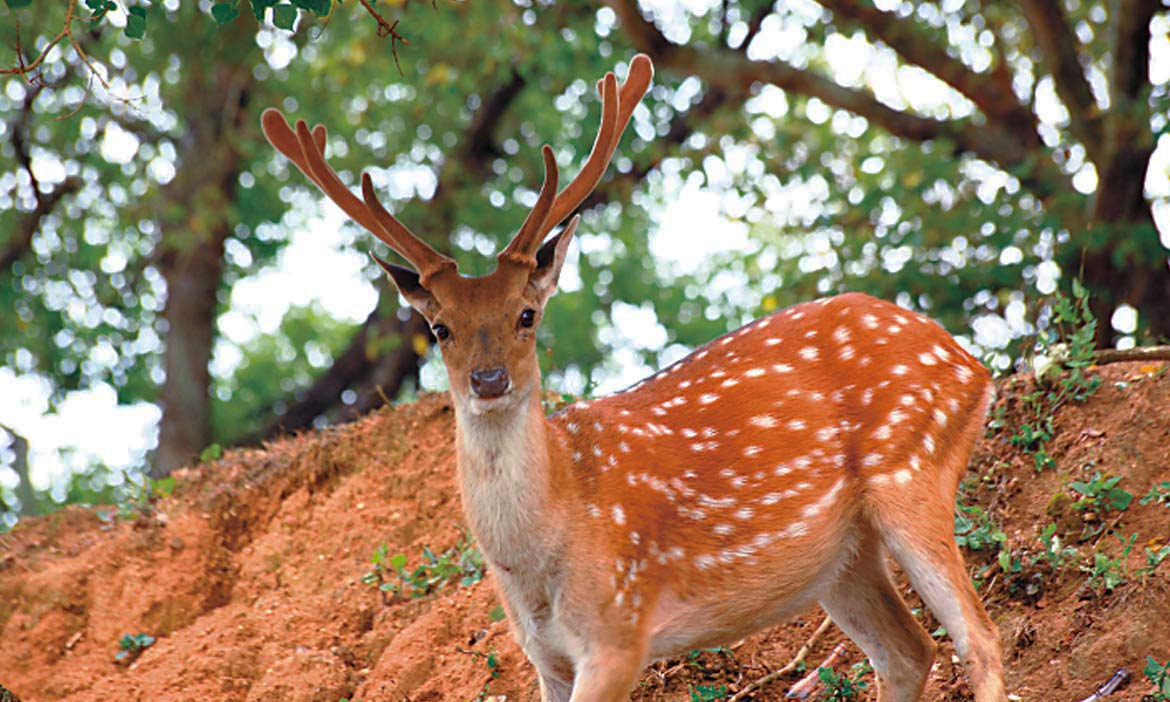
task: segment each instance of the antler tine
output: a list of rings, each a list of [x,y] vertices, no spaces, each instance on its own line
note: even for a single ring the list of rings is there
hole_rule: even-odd
[[[420,280],[425,284],[426,279],[448,266],[454,267],[454,262],[438,253],[410,232],[408,228],[387,212],[373,194],[372,183],[367,173],[362,174],[364,202],[351,193],[324,158],[323,150],[319,149],[304,120],[298,120],[296,127],[298,139],[306,160],[318,183],[329,197],[347,213],[414,265],[420,276]]]
[[[306,151],[297,135],[289,125],[281,112],[273,107],[263,111],[261,118],[262,130],[270,143],[281,153],[292,162],[315,184],[324,192],[332,198],[328,185],[316,173],[307,160]],[[375,220],[360,207],[353,211],[338,202],[351,217],[381,238]],[[311,133],[310,140],[315,147],[307,150],[314,153],[323,150],[327,135],[327,129],[322,125],[317,125]]]
[[[520,230],[498,257],[499,262],[507,261],[531,267],[535,265],[535,253],[545,231],[545,224],[556,195],[558,183],[558,171],[552,148],[546,144],[542,148],[545,172],[544,179],[537,202],[526,218]]]
[[[420,281],[424,286],[430,277],[448,268],[454,270],[456,266],[454,260],[439,253],[426,243],[414,235],[398,220],[384,208],[374,191],[372,181],[368,173],[362,173],[362,191],[364,203],[389,237],[379,237],[413,264],[419,274]]]
[[[328,130],[322,125],[316,125],[311,131],[303,120],[299,120],[294,131],[279,110],[270,107],[261,115],[262,130],[271,144],[292,162],[348,215],[400,254],[415,266],[423,280],[446,267],[454,267],[454,262],[436,251],[414,235],[372,198],[378,206],[374,209],[351,193],[328,164],[323,156]],[[369,175],[363,173],[363,188]]]
[[[611,72],[598,82],[597,89],[603,100],[603,110],[602,123],[593,147],[585,164],[577,175],[557,196],[541,234],[541,238],[578,207],[596,186],[604,173],[636,106],[647,91],[653,75],[652,63],[645,54],[638,54],[631,60],[628,73],[615,100],[617,104],[611,107],[609,98],[610,84],[617,82]],[[607,135],[606,112],[614,112],[612,131]]]

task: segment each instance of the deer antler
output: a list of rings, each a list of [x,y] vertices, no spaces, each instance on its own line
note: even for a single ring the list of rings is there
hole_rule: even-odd
[[[545,145],[546,176],[537,205],[526,220],[520,231],[498,257],[501,262],[508,261],[525,265],[535,265],[535,252],[545,236],[579,206],[600,181],[637,104],[647,91],[653,74],[652,62],[645,54],[637,54],[631,62],[627,77],[619,91],[614,73],[610,72],[596,84],[603,101],[601,124],[588,159],[576,177],[557,194],[546,213],[541,213],[543,201],[549,188],[549,147]],[[556,167],[554,161],[552,190],[556,187],[555,179]]]
[[[381,205],[373,191],[372,181],[367,173],[362,173],[362,187],[364,201],[358,198],[345,186],[324,157],[327,129],[321,124],[311,130],[303,120],[297,120],[295,133],[278,109],[270,108],[262,113],[261,124],[265,135],[270,143],[293,163],[348,215],[405,258],[415,267],[423,284],[431,277],[445,269],[455,270],[455,261],[440,254],[416,236]]]

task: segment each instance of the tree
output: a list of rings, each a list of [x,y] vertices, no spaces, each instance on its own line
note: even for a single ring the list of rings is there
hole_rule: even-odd
[[[781,48],[779,57],[732,50],[749,11],[742,5],[724,3],[721,17],[685,17],[686,42],[667,37],[658,19],[648,16],[635,0],[611,0],[626,36],[663,69],[693,75],[746,99],[764,86],[776,86],[794,101],[792,113],[808,118],[796,128],[818,134],[806,150],[786,138],[748,137],[777,175],[800,179],[818,170],[831,191],[815,224],[829,230],[838,262],[816,277],[826,287],[919,291],[916,303],[950,319],[979,307],[994,309],[1044,260],[1056,261],[1064,277],[1080,276],[1091,289],[1102,348],[1113,342],[1109,320],[1122,302],[1138,308],[1143,329],[1153,338],[1170,338],[1170,268],[1154,222],[1151,198],[1143,189],[1158,134],[1166,128],[1167,88],[1149,83],[1151,25],[1156,21],[1165,30],[1166,17],[1154,2],[1139,0],[1112,2],[1025,0],[1018,4],[903,2],[872,3],[855,0],[821,0],[819,8],[778,9],[770,19],[804,37],[797,47]],[[860,75],[847,82],[825,70],[829,48],[860,40],[876,48],[869,56],[896,60],[901,69],[922,69],[950,94],[945,104],[929,104],[914,96],[903,96]],[[913,258],[893,270],[874,264],[909,243]],[[1010,272],[987,270],[996,259],[1005,262]],[[1064,114],[1040,114],[1051,104]]]
[[[926,311],[957,333],[969,333],[974,319],[1020,315],[1058,277],[1084,276],[1103,319],[1126,300],[1137,308],[1147,336],[1167,335],[1166,266],[1141,178],[1165,121],[1166,91],[1147,80],[1151,26],[1165,28],[1166,14],[1144,3],[992,4],[908,2],[887,8],[846,0],[813,3],[713,2],[700,13],[649,14],[633,0],[598,7],[577,3],[403,3],[394,23],[371,17],[368,4],[322,2],[214,4],[209,17],[192,3],[150,4],[121,0],[114,5],[142,9],[147,24],[140,40],[110,23],[82,24],[37,66],[32,84],[10,77],[0,98],[0,123],[12,139],[0,148],[0,304],[16,313],[0,317],[0,347],[6,367],[51,378],[56,396],[97,383],[112,384],[122,402],[151,401],[164,406],[156,468],[163,474],[214,442],[250,441],[360,414],[417,386],[418,362],[430,345],[427,327],[381,284],[382,300],[357,327],[329,320],[317,309],[290,310],[277,336],[240,349],[241,364],[217,377],[207,367],[220,337],[216,324],[237,281],[273,262],[293,226],[322,199],[264,143],[256,127],[260,109],[278,104],[294,117],[329,125],[329,158],[352,186],[360,169],[370,168],[392,211],[471,273],[481,273],[522,220],[541,180],[539,144],[549,141],[567,175],[586,155],[599,109],[591,81],[639,50],[652,54],[660,72],[608,177],[585,204],[580,253],[540,335],[552,385],[585,392],[623,364],[660,365],[749,318],[815,295],[848,289],[868,291]],[[655,258],[650,240],[670,240],[653,219],[686,178],[702,178],[748,235],[746,250],[714,256],[685,271]],[[26,69],[61,29],[60,7],[27,3],[18,13]],[[927,90],[907,96],[863,71],[843,70],[840,55],[874,58]],[[632,309],[661,329],[661,341],[631,348],[613,320]],[[373,240],[346,224],[362,247]]]

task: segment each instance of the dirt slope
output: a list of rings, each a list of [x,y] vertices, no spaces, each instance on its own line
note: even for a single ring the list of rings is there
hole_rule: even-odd
[[[475,700],[493,696],[524,702],[536,699],[534,675],[501,621],[492,622],[492,578],[464,587],[452,581],[421,599],[389,598],[362,580],[380,543],[418,564],[424,545],[439,553],[460,541],[462,524],[453,476],[452,412],[445,396],[431,396],[411,405],[383,411],[354,424],[276,443],[264,451],[242,451],[180,474],[173,495],[158,500],[147,513],[126,520],[79,508],[22,523],[0,539],[0,682],[28,702],[99,700],[172,702],[185,701]],[[1170,543],[1170,505],[1138,503],[1154,483],[1170,480],[1170,373],[1159,365],[1118,364],[1097,370],[1104,382],[1090,402],[1061,409],[1049,449],[1057,467],[1037,474],[1032,461],[1006,442],[1020,421],[1019,397],[1032,389],[1022,378],[1004,383],[997,412],[1005,427],[980,442],[962,500],[988,508],[1022,566],[1019,573],[1003,573],[989,549],[968,552],[972,573],[983,572],[981,591],[1002,631],[1011,691],[1027,700],[1080,700],[1124,664],[1139,678],[1110,699],[1135,701],[1151,689],[1139,673],[1147,654],[1170,659],[1170,561],[1144,578],[1134,572],[1146,562],[1145,549]],[[788,661],[821,620],[816,609],[793,623],[724,649],[654,664],[635,691],[634,700],[689,700],[694,685],[728,686],[731,693]],[[1098,514],[1072,509],[1068,482],[1088,478],[1095,471],[1124,477],[1117,487],[1135,495],[1126,511]],[[1102,525],[1138,537],[1128,558],[1129,576],[1111,592],[1088,587],[1078,564],[1092,564],[1092,549],[1116,557],[1121,545],[1110,532],[1077,541]],[[929,701],[970,699],[949,643],[943,640],[926,696]],[[1041,528],[1052,521],[1078,554],[1058,569],[1036,563]],[[121,636],[142,633],[157,639],[129,666],[114,660]],[[832,628],[814,644],[808,660],[814,664],[845,637]],[[753,699],[780,699],[798,675],[792,674],[763,689]],[[850,645],[846,662],[862,659]]]

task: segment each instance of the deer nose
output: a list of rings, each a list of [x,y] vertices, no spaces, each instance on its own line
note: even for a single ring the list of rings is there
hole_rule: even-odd
[[[488,399],[502,396],[508,389],[510,382],[506,369],[502,367],[487,369],[478,369],[470,372],[470,380],[472,389],[478,397]]]

